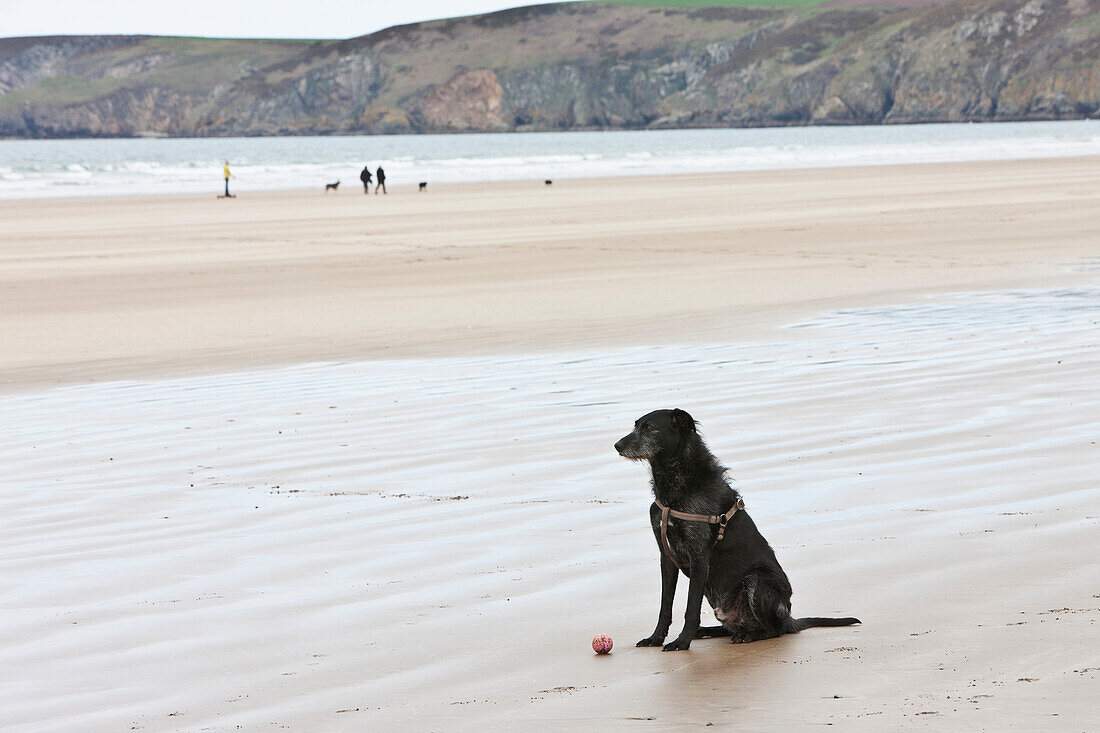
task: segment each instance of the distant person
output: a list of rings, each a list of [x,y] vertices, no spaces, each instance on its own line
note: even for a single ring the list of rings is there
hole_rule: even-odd
[[[372,182],[372,175],[368,166],[366,166],[361,170],[360,179],[362,181],[364,188],[364,194],[370,194],[370,185]]]
[[[232,197],[229,191],[229,181],[231,177],[235,177],[230,170],[228,161],[226,159],[224,166],[225,192],[224,198],[225,196],[227,198]]]
[[[385,184],[386,176],[383,168],[379,166],[376,172],[376,176],[377,182],[375,190],[376,196],[380,187],[383,193],[388,195],[386,189]]]

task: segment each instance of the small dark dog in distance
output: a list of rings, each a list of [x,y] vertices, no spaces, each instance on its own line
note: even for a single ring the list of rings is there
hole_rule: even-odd
[[[418,192],[425,192],[427,188],[428,183],[426,182],[420,182],[418,185]]]
[[[740,495],[726,483],[725,469],[706,446],[697,431],[695,420],[682,409],[653,411],[636,421],[633,431],[614,444],[618,453],[627,459],[650,462],[655,501],[650,508],[651,525],[661,553],[662,594],[658,623],[650,636],[637,642],[637,646],[662,646],[665,651],[687,650],[693,639],[728,635],[734,643],[752,642],[815,627],[845,626],[861,623],[857,618],[795,618],[791,616],[791,586],[773,551],[743,507]],[[672,622],[673,600],[680,570],[690,579],[684,628],[674,641],[663,644]],[[700,615],[703,597],[710,603],[721,626],[701,627]],[[690,515],[693,519],[679,518],[675,515]]]
[[[548,179],[547,178],[544,182],[544,185],[547,186],[551,186],[553,182],[552,180]]]
[[[325,193],[327,194],[330,190],[334,192],[338,192],[338,188],[340,184],[340,181],[337,181],[333,183],[327,183],[325,186]]]

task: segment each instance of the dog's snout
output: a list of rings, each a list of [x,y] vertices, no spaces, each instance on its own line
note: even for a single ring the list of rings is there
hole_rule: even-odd
[[[625,458],[633,460],[639,460],[649,457],[649,453],[645,450],[644,446],[640,446],[637,437],[633,432],[623,437],[614,444],[615,449],[619,455]]]

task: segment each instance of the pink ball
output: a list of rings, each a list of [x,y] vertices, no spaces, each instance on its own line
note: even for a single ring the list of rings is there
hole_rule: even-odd
[[[609,635],[603,634],[597,634],[592,641],[592,649],[598,654],[607,654],[612,650],[613,644],[613,640]]]

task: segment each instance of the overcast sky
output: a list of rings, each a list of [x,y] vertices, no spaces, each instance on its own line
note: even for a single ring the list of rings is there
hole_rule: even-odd
[[[97,34],[133,34],[265,38],[350,38],[402,23],[475,14],[524,5],[544,4],[547,0],[162,0],[0,0],[0,37],[23,36]]]

